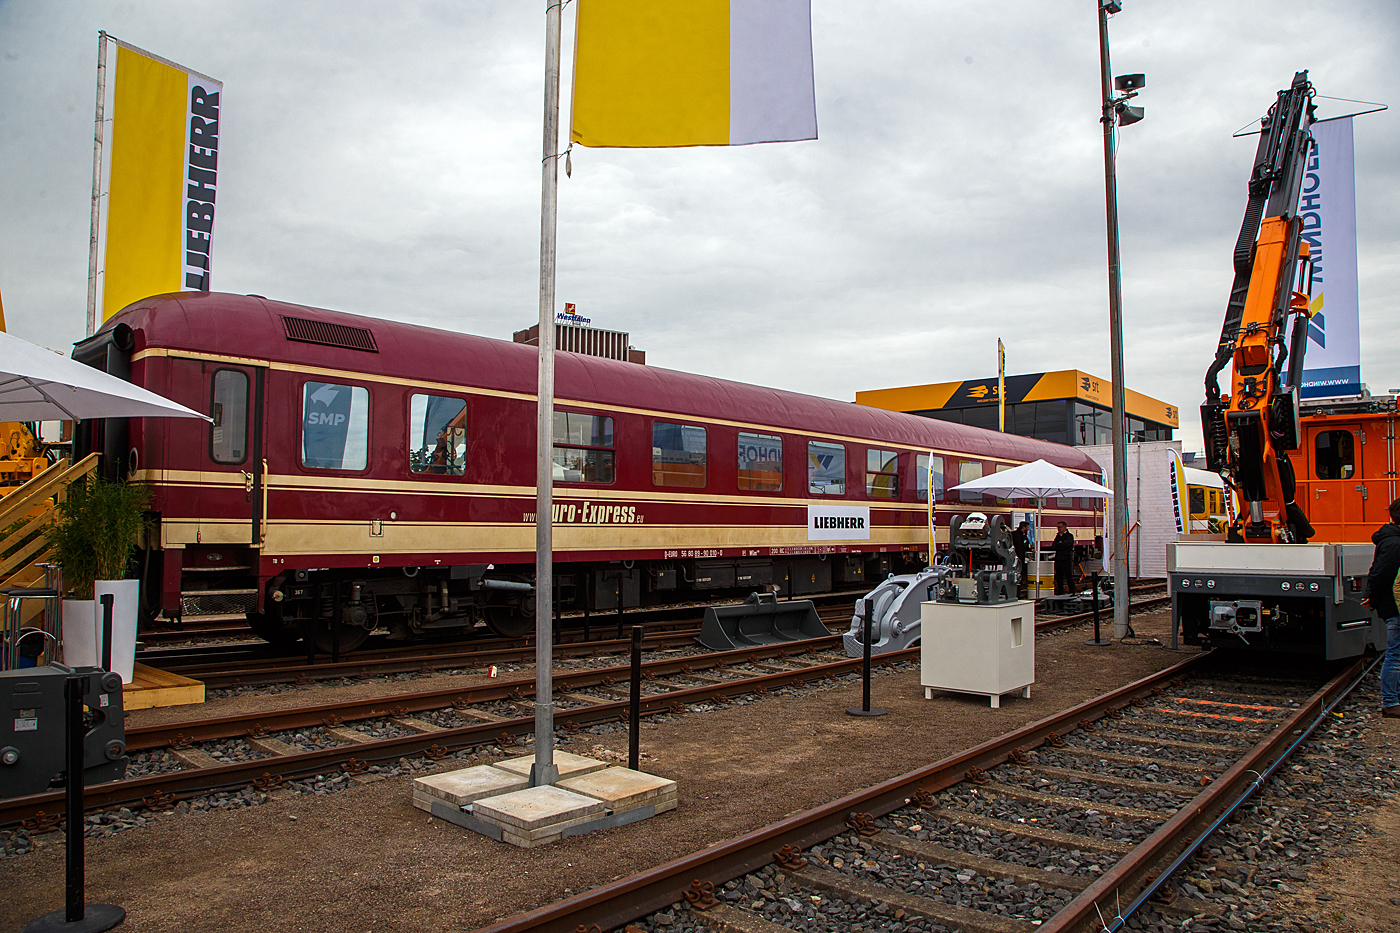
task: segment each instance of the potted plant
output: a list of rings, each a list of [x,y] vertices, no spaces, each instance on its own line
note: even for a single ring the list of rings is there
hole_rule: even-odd
[[[132,680],[140,581],[125,579],[131,552],[148,521],[143,511],[150,497],[146,487],[112,482],[95,475],[71,484],[63,501],[57,505],[55,518],[48,533],[55,561],[62,568],[63,586],[73,599],[64,599],[63,624],[64,663],[73,666],[95,666],[101,662],[100,632],[101,620],[98,598],[105,593],[114,594],[111,666],[127,683]]]

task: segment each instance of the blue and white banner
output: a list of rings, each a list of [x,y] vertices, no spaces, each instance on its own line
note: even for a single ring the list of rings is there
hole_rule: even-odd
[[[1354,396],[1361,394],[1354,146],[1351,116],[1312,124],[1313,146],[1307,162],[1298,209],[1303,224],[1302,236],[1309,244],[1315,265],[1311,317],[1301,392],[1303,398]]]

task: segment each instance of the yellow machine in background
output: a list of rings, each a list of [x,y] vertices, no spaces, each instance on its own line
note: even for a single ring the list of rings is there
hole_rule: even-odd
[[[7,494],[9,490],[22,484],[48,467],[51,463],[45,454],[45,446],[39,439],[30,425],[20,422],[0,422],[0,495]]]

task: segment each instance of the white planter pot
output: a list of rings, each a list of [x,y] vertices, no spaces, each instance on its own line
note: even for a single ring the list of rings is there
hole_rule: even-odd
[[[62,663],[70,667],[96,666],[99,659],[95,621],[94,600],[62,600]]]
[[[102,595],[113,594],[112,625],[111,671],[119,674],[124,684],[131,683],[133,679],[135,649],[139,608],[140,580],[118,580],[114,581],[95,581],[94,586],[94,624],[99,651],[98,656],[100,664],[101,636],[103,618]]]

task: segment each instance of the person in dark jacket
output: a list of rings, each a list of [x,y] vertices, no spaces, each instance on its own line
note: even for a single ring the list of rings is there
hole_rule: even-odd
[[[1051,544],[1054,556],[1055,595],[1070,595],[1074,593],[1074,586],[1072,569],[1075,543],[1075,539],[1069,531],[1066,523],[1062,521],[1057,524],[1057,533]]]
[[[1375,551],[1367,582],[1367,595],[1362,604],[1374,609],[1386,625],[1387,643],[1381,674],[1382,714],[1390,718],[1400,718],[1400,613],[1393,590],[1400,565],[1400,497],[1389,505],[1391,522],[1381,527],[1372,535]]]

